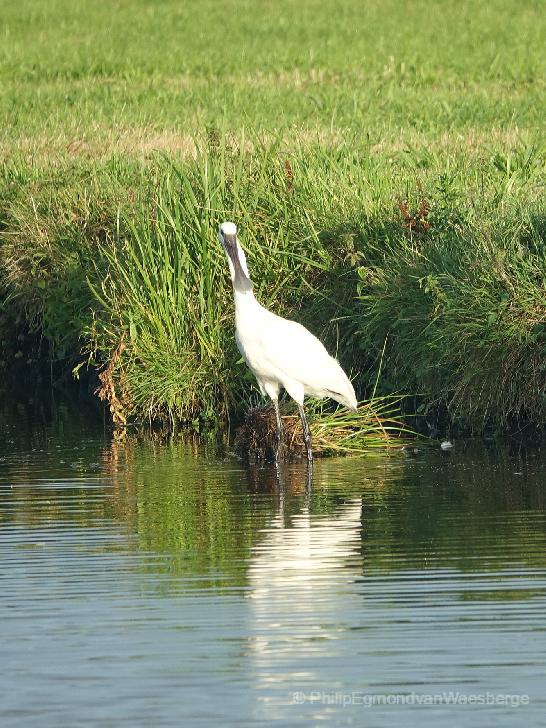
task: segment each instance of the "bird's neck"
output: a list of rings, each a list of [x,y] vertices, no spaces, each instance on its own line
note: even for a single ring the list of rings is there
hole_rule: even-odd
[[[236,322],[239,322],[244,319],[256,315],[262,308],[256,299],[253,292],[252,288],[245,290],[240,290],[234,287],[234,296],[235,308]]]

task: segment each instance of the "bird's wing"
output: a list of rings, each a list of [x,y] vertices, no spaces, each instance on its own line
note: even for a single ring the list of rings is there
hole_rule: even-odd
[[[277,370],[287,379],[294,380],[303,384],[307,392],[316,396],[330,396],[339,394],[343,403],[350,402],[349,406],[353,406],[354,391],[350,382],[337,361],[329,355],[323,344],[315,336],[299,323],[271,315],[264,323],[260,335],[261,351],[269,366]],[[278,378],[282,382],[282,377]]]

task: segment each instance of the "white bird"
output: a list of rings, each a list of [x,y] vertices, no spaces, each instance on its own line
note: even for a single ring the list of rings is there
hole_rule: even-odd
[[[304,410],[304,396],[309,395],[318,398],[330,397],[356,412],[357,402],[353,386],[338,362],[329,355],[322,343],[301,324],[278,316],[264,308],[255,298],[244,252],[237,238],[237,228],[233,222],[224,222],[219,227],[218,238],[226,253],[233,285],[235,306],[236,342],[239,350],[256,378],[262,394],[268,394],[274,405],[277,424],[277,460],[282,440],[283,432],[278,402],[279,392],[283,387],[297,404],[301,420],[308,461],[312,462],[311,438]]]

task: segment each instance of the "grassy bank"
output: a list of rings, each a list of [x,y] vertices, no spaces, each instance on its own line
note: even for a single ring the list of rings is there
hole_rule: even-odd
[[[101,392],[118,421],[147,418],[209,426],[241,412],[256,401],[251,378],[240,361],[233,341],[231,292],[223,254],[214,237],[219,220],[237,220],[260,300],[282,314],[297,317],[328,344],[354,378],[361,397],[369,395],[382,360],[378,393],[418,393],[423,411],[441,405],[459,422],[479,429],[487,424],[542,423],[546,409],[546,212],[544,208],[545,156],[542,113],[546,101],[543,52],[546,30],[540,6],[532,2],[454,3],[336,3],[334,9],[312,1],[278,4],[233,2],[93,4],[56,0],[46,5],[6,3],[0,108],[7,122],[1,130],[0,223],[2,367],[10,371],[35,354],[25,342],[30,330],[41,338],[41,349],[65,368],[99,369]]]

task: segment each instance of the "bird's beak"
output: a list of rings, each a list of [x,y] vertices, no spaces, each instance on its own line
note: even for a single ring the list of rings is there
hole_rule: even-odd
[[[236,235],[223,234],[222,237],[223,245],[233,265],[236,278],[247,279],[247,276],[242,267],[241,264],[238,253],[237,240]]]

